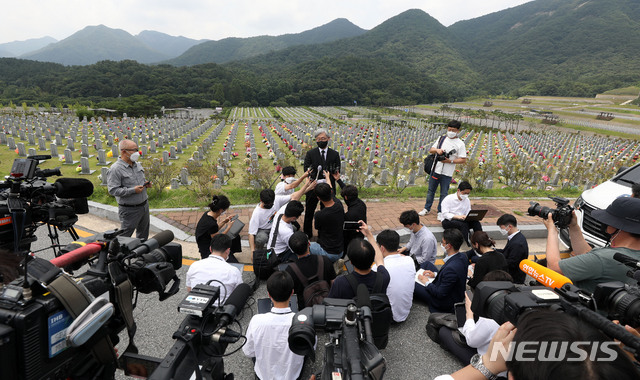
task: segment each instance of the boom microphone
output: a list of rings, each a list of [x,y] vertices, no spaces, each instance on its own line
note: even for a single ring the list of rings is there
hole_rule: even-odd
[[[356,293],[357,299],[356,306],[359,308],[365,307],[365,306],[370,308],[371,310],[371,304],[369,292],[366,286],[366,285],[362,284],[362,283],[358,285],[357,290],[357,295]]]
[[[92,195],[94,189],[93,184],[90,180],[81,178],[68,178],[64,177],[56,180],[53,185],[57,188],[56,195],[60,198],[84,198],[88,197]]]
[[[154,236],[154,237],[147,240],[139,246],[132,250],[132,253],[134,253],[138,256],[145,254],[156,249],[165,245],[170,242],[174,239],[174,235],[172,231],[168,230],[164,230]]]
[[[231,323],[243,308],[252,292],[251,288],[247,283],[242,283],[236,287],[232,293],[228,297],[221,311],[221,315],[217,329],[223,328]]]
[[[613,258],[617,261],[623,264],[635,269],[640,269],[640,261],[636,260],[629,256],[618,252],[614,253]]]
[[[52,264],[59,268],[63,268],[68,266],[74,263],[85,259],[100,252],[103,246],[102,244],[96,242],[92,242],[74,250],[50,260]]]
[[[521,261],[519,265],[520,269],[543,285],[557,290],[566,284],[573,284],[570,279],[552,270],[538,264],[530,260],[526,259]]]

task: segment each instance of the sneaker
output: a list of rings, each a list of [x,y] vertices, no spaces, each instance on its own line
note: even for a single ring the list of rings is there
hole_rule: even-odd
[[[426,209],[424,209],[417,214],[420,216],[424,216],[428,214],[429,214],[430,211]]]

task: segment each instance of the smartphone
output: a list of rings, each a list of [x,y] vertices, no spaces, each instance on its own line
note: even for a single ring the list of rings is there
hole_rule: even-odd
[[[150,181],[145,181],[144,185],[142,186],[148,187],[146,186],[150,185]]]
[[[465,302],[454,303],[454,309],[457,321],[458,327],[463,327],[466,321],[466,311]]]
[[[343,225],[343,229],[346,230],[358,230],[360,227],[360,223],[357,221],[345,221]]]
[[[230,220],[230,222],[233,222],[238,219],[238,214],[234,215]]]

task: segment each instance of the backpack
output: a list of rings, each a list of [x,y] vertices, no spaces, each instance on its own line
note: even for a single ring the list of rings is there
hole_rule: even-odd
[[[431,174],[437,162],[435,161],[436,157],[436,153],[432,153],[427,156],[424,160],[424,170],[427,174]],[[440,149],[446,136],[444,136],[444,135],[440,137],[439,142],[437,148]]]
[[[282,215],[279,215],[270,247],[266,249],[262,249],[254,250],[252,254],[252,261],[254,273],[256,274],[256,280],[255,285],[258,286],[258,279],[267,280],[271,274],[275,272],[277,266],[280,262],[280,260],[274,249],[278,234],[279,226]]]
[[[324,278],[324,264],[322,256],[317,256],[318,260],[318,264],[317,273],[309,279],[306,278],[301,271],[296,263],[291,263],[289,266],[296,275],[304,287],[302,298],[303,304],[306,308],[315,305],[322,304],[323,300],[328,296],[330,288],[329,283]]]
[[[383,290],[383,278],[376,273],[376,279],[372,291],[369,296],[371,302],[372,322],[372,332],[375,346],[379,349],[383,349],[387,346],[389,327],[393,320],[392,317],[392,311],[389,299],[387,295]],[[353,290],[354,294],[357,294],[357,288],[359,284],[353,273],[351,273],[345,276]]]

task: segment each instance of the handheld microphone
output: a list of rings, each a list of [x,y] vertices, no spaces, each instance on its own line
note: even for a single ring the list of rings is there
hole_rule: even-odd
[[[614,253],[613,258],[617,261],[634,269],[640,269],[640,261],[636,260],[629,256],[618,252]]]
[[[570,279],[556,272],[527,259],[520,261],[519,267],[522,271],[536,280],[543,285],[557,290],[566,284],[573,284]]]
[[[59,268],[63,268],[68,266],[76,262],[92,256],[100,252],[103,246],[102,244],[95,242],[89,243],[84,246],[71,251],[63,255],[57,257],[49,261],[52,263],[52,264]]]
[[[356,306],[359,308],[366,307],[364,306],[371,308],[371,302],[369,292],[367,288],[364,284],[363,285],[362,283],[358,285],[356,294],[357,298]]]
[[[318,165],[317,170],[316,181],[317,181],[319,177],[322,170],[322,165]]]
[[[92,195],[94,189],[93,184],[90,180],[81,178],[68,178],[64,177],[56,180],[53,185],[55,186],[56,190],[56,195],[60,198],[84,198],[88,197]]]
[[[220,329],[229,325],[243,308],[252,291],[250,285],[243,283],[236,287],[232,293],[228,297],[220,312],[221,316],[216,330]]]
[[[153,237],[147,240],[139,246],[131,251],[137,256],[143,255],[160,247],[165,245],[170,242],[174,239],[174,235],[172,231],[168,230],[164,230]]]

